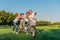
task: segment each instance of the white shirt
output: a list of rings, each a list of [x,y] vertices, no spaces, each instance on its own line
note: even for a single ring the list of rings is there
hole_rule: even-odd
[[[34,20],[35,17],[33,12],[29,17],[30,20]]]
[[[13,22],[15,22],[15,23],[19,21],[19,18],[15,18]]]
[[[28,23],[29,20],[26,16],[24,17],[25,21],[27,21]]]

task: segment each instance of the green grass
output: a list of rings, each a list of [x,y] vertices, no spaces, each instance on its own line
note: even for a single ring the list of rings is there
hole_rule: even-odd
[[[0,26],[0,40],[60,40],[60,26],[56,25],[58,26],[54,25],[56,26],[37,26],[37,33],[36,38],[34,38],[30,35],[28,35],[24,33],[22,33],[22,32],[17,35],[18,34],[12,33],[12,27],[4,27]]]

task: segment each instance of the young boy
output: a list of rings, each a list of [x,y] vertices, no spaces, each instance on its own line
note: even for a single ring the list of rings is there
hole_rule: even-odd
[[[11,32],[15,33],[15,28],[16,30],[16,34],[18,34],[17,22],[20,21],[20,14],[17,14],[17,17],[14,19],[13,24],[14,24],[13,31]]]
[[[23,30],[23,25],[24,19],[24,15],[25,14],[21,13],[20,18],[20,26],[19,27],[22,32]]]

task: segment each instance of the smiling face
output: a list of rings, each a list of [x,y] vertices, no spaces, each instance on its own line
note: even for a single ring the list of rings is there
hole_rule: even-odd
[[[25,16],[23,15],[25,14],[21,13],[21,17]]]
[[[32,14],[32,10],[29,11],[30,15]]]
[[[18,12],[17,17],[18,18],[20,18],[20,14]]]
[[[31,14],[28,12],[27,11],[26,16],[29,16]]]

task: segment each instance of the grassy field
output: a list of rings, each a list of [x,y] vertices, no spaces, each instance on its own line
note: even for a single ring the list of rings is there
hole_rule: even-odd
[[[16,34],[14,33],[13,35],[12,31],[12,27],[8,27],[7,25],[7,27],[3,26],[0,26],[0,40],[60,40],[60,26],[59,25],[55,25],[53,26],[39,26],[35,27],[37,28],[37,33],[36,38],[34,38],[30,35],[28,35],[22,32],[18,34]]]

